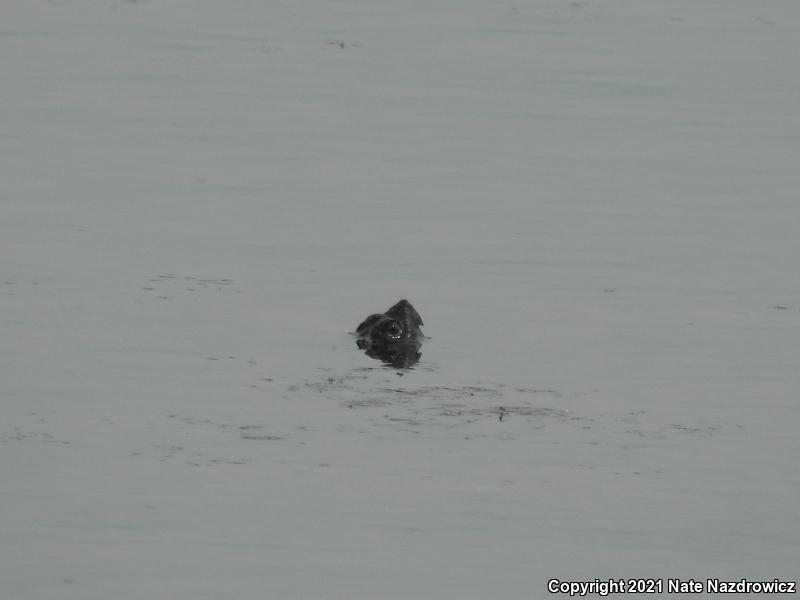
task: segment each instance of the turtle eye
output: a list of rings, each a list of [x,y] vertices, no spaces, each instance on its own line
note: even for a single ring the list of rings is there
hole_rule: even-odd
[[[400,335],[401,331],[401,329],[398,323],[396,322],[392,322],[388,327],[387,331],[389,335],[394,336],[396,337]]]

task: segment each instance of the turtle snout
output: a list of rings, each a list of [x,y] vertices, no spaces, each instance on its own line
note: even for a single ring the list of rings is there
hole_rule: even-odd
[[[399,339],[402,335],[402,326],[396,320],[392,320],[386,324],[384,331],[386,336],[392,339]]]

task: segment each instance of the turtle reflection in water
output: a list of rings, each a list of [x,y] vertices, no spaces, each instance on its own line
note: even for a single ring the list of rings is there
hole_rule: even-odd
[[[364,350],[367,355],[397,368],[408,368],[420,360],[421,354],[420,349],[424,336],[420,330],[423,323],[421,317],[414,308],[407,300],[403,299],[398,302],[383,314],[375,314],[370,316],[359,325],[355,333],[358,347]]]

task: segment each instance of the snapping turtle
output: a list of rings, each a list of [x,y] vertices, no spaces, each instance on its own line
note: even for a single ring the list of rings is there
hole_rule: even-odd
[[[417,362],[421,355],[419,351],[424,336],[419,327],[423,325],[421,317],[414,308],[407,300],[402,299],[384,313],[371,315],[358,326],[355,333],[357,346],[361,349],[365,350],[367,355],[380,360],[395,367],[406,368]]]

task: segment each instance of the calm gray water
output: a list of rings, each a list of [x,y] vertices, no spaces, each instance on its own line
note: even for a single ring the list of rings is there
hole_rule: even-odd
[[[547,580],[586,581],[601,578],[796,580],[800,526],[798,458],[800,314],[800,202],[797,43],[800,10],[795,3],[701,2],[393,3],[389,2],[6,2],[0,10],[2,198],[0,202],[0,378],[4,390],[0,423],[0,580],[8,598],[545,598]],[[412,301],[425,321],[421,361],[411,370],[388,369],[361,353],[348,333],[365,317],[402,298]]]

